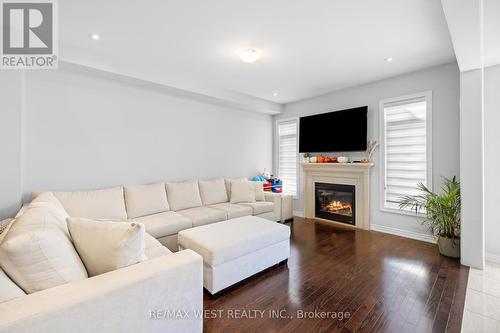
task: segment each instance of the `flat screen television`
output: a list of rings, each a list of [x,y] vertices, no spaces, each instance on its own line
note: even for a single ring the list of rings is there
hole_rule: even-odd
[[[307,116],[300,118],[299,133],[299,152],[303,153],[322,152],[364,151],[367,147],[367,106],[364,106],[355,108]]]

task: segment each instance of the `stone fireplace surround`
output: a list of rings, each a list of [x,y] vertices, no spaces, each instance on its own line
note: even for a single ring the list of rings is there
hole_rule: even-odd
[[[356,228],[370,230],[370,170],[373,166],[373,163],[301,163],[303,174],[303,186],[304,216],[307,218],[315,218],[335,224],[346,226],[351,226],[351,225],[324,219],[315,216],[315,188],[314,184],[317,182],[337,184],[352,185],[356,186],[355,201],[356,209],[355,214]]]

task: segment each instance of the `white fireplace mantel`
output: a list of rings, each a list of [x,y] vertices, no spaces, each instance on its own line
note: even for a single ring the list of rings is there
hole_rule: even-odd
[[[316,182],[338,184],[351,185],[355,185],[355,227],[368,230],[370,229],[370,170],[373,166],[373,163],[301,163],[303,174],[303,188],[304,214],[306,218],[319,218],[315,216],[315,205],[314,190]],[[323,220],[334,223],[339,223],[328,220]]]

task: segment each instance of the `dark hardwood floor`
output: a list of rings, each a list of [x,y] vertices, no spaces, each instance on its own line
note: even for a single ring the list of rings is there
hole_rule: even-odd
[[[204,318],[204,332],[460,332],[468,270],[457,261],[440,256],[435,245],[373,231],[351,230],[335,227],[296,217],[290,225],[292,231],[291,254],[287,265],[281,265],[254,277],[215,299],[204,296],[204,310],[212,310],[213,318]],[[301,318],[301,311],[306,312],[310,318]],[[330,318],[320,318],[321,312]]]

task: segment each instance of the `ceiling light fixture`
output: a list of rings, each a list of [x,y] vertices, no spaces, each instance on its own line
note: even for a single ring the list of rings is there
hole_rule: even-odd
[[[276,93],[275,91],[273,94],[274,97],[277,97],[278,95],[277,91]]]
[[[393,60],[393,58],[391,57],[387,58],[384,60],[387,62],[392,62]]]
[[[244,62],[249,63],[253,63],[259,59],[262,55],[262,51],[256,48],[247,48],[238,52],[239,58]]]
[[[101,37],[97,34],[93,33],[89,33],[89,37],[94,40],[99,40],[100,38]]]

